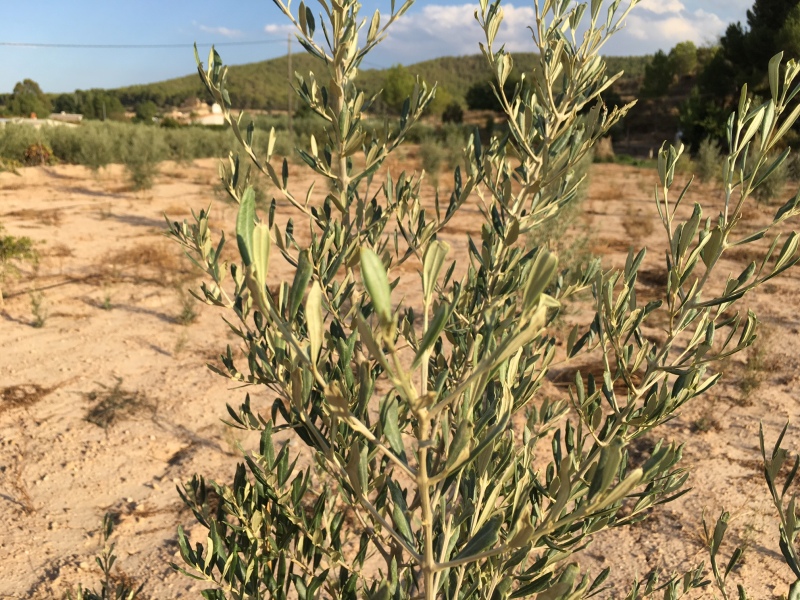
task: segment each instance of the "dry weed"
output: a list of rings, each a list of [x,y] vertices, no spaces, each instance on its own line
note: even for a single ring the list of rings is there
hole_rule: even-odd
[[[622,221],[623,227],[630,241],[634,243],[647,238],[655,231],[655,219],[650,215],[644,214],[644,210],[640,208],[634,212],[634,208],[632,204],[628,204],[628,209]]]
[[[590,200],[595,200],[605,202],[620,200],[619,188],[613,185],[605,185],[601,187],[591,187],[587,198]]]
[[[616,238],[612,239],[604,239],[597,237],[599,238],[593,238],[593,242],[590,248],[590,252],[596,256],[612,256],[622,254],[626,254],[631,246],[631,242],[626,239],[620,239]]]
[[[5,500],[16,506],[25,513],[30,515],[36,511],[36,507],[31,496],[23,475],[25,467],[30,463],[30,459],[28,447],[30,443],[30,438],[21,436],[12,442],[8,440],[9,444],[13,444],[12,455],[16,455],[15,459],[5,464],[0,464],[0,487],[6,493],[0,493],[0,498]],[[34,403],[46,394],[33,393],[35,388],[40,388],[40,391],[47,391],[39,386],[33,385],[29,386],[13,386],[3,390],[3,397],[11,390],[14,397],[25,398],[26,405]],[[30,400],[31,393],[35,396],[35,400]]]
[[[163,286],[177,285],[190,279],[194,273],[192,267],[188,261],[183,261],[173,248],[163,243],[146,243],[142,242],[130,249],[119,250],[105,255],[100,261],[99,268],[99,275],[103,282],[126,280],[130,280],[137,283],[147,283]]]
[[[715,417],[716,413],[710,409],[705,409],[703,413],[692,422],[691,427],[692,431],[695,432],[705,433],[711,431],[717,432],[721,430],[721,426],[719,420]]]
[[[181,204],[175,203],[166,208],[163,212],[171,219],[175,219],[174,215],[185,215],[187,216],[191,214],[191,208],[185,204]]]
[[[160,173],[166,178],[171,179],[184,180],[190,178],[190,173],[183,169],[175,169],[173,170],[164,170]]]
[[[0,413],[16,408],[25,407],[29,407],[37,403],[52,392],[55,388],[46,388],[38,384],[31,383],[8,386],[0,390]]]
[[[130,391],[122,388],[122,378],[116,378],[117,380],[113,388],[101,384],[101,389],[90,392],[85,397],[94,404],[87,412],[85,419],[89,422],[106,429],[124,418],[130,417],[144,410],[155,412],[156,406],[145,394],[139,391]]]
[[[16,505],[27,514],[33,514],[36,508],[28,488],[23,478],[22,469],[24,463],[21,459],[16,465],[4,466],[0,468],[0,472],[3,476],[2,479],[6,488],[14,495],[2,495],[6,500]]]
[[[770,355],[770,344],[772,333],[771,329],[762,325],[756,340],[748,350],[746,359],[742,369],[738,384],[741,394],[737,402],[740,406],[751,406],[753,402],[753,394],[759,389],[766,379],[768,372],[774,369],[775,362]]]
[[[35,222],[47,226],[59,226],[62,221],[62,212],[58,209],[36,209],[29,208],[13,211],[5,214],[4,219],[9,217],[22,220]]]
[[[51,246],[42,254],[47,257],[64,258],[73,256],[73,251],[66,243],[60,242]]]
[[[23,189],[27,187],[26,183],[21,179],[15,179],[4,183],[0,183],[0,190],[7,190],[12,191],[19,190]],[[4,172],[2,159],[0,159],[0,173]]]

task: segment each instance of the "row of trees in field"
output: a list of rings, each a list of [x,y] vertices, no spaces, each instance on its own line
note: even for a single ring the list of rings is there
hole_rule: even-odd
[[[0,95],[0,116],[17,116],[28,117],[35,114],[38,118],[45,118],[53,112],[80,113],[87,119],[104,119],[119,120],[124,118],[126,110],[119,98],[112,92],[98,89],[88,90],[77,90],[73,93],[66,93],[55,96],[44,93],[39,84],[30,78],[16,84],[11,94]]]

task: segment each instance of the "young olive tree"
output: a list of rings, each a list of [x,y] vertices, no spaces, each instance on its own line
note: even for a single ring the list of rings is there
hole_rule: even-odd
[[[598,532],[639,522],[656,506],[682,495],[688,475],[680,465],[681,447],[659,442],[641,464],[626,452],[629,444],[675,416],[677,410],[719,381],[714,365],[754,342],[757,320],[740,302],[749,291],[798,262],[798,235],[783,239],[772,230],[800,212],[800,194],[779,209],[771,225],[745,237],[736,229],[750,196],[788,154],[767,162],[800,113],[784,114],[799,89],[792,87],[800,68],[777,57],[770,65],[771,99],[753,107],[745,91],[728,124],[729,152],[723,162],[724,210],[708,217],[697,204],[686,221],[678,210],[687,189],[673,192],[675,166],[683,148],[663,148],[659,154],[656,204],[667,240],[668,283],[661,299],[641,305],[634,290],[645,250],[630,251],[624,269],[603,271],[596,262],[575,272],[562,271],[553,252],[524,244],[572,201],[580,184],[573,167],[631,106],[607,111],[598,98],[620,75],[609,75],[599,52],[635,4],[539,0],[531,31],[538,64],[511,92],[504,88],[513,66],[511,55],[494,41],[504,14],[499,1],[481,0],[475,16],[486,37],[480,48],[495,76],[496,95],[508,117],[508,134],[483,147],[477,134],[469,139],[448,200],[425,205],[420,196],[422,175],[382,170],[436,92],[419,80],[397,119],[374,131],[363,118],[372,101],[358,89],[358,67],[414,0],[362,21],[357,0],[319,0],[321,14],[275,0],[308,52],[324,66],[316,73],[296,75],[296,92],[327,124],[325,140],[312,137],[297,151],[307,167],[328,184],[322,201],[290,185],[288,163],[274,164],[275,131],[270,132],[265,156],[255,153],[254,128],[231,116],[225,69],[214,49],[199,73],[253,166],[268,176],[293,219],[281,230],[275,220],[276,200],[265,214],[257,214],[249,172],[237,154],[221,169],[222,181],[239,206],[235,237],[241,261],[222,262],[224,238],[214,241],[205,209],[190,222],[172,224],[171,233],[209,277],[196,295],[207,303],[231,311],[230,327],[241,340],[243,362],[229,345],[220,374],[259,390],[237,408],[228,406],[232,426],[261,432],[260,450],[245,457],[229,486],[194,478],[181,493],[208,534],[206,543],[192,546],[182,530],[178,537],[186,573],[209,583],[206,598],[327,598],[578,599],[601,593],[608,570],[590,577],[573,558]],[[554,362],[578,360],[594,353],[603,363],[602,377],[578,373],[567,397],[553,401],[536,396]],[[713,292],[707,291],[725,251],[773,235],[767,255]],[[634,584],[627,598],[677,598],[705,582],[701,566],[659,585],[655,576]],[[442,234],[449,221],[465,204],[478,208],[482,217],[465,255],[455,256]],[[558,343],[553,325],[567,301],[591,289],[594,317]],[[300,469],[288,445],[276,452],[272,434],[287,429],[309,448],[314,465]],[[402,300],[396,289],[404,262],[419,266],[419,301]],[[657,312],[664,327],[663,341],[650,341],[642,332]],[[286,261],[294,274],[290,281],[275,281],[269,274],[274,261]]]
[[[0,223],[0,309],[4,304],[2,286],[8,278],[18,275],[19,271],[18,265],[23,262],[29,262],[36,263],[39,254],[35,250],[33,241],[28,237],[17,237],[3,234],[4,228]]]

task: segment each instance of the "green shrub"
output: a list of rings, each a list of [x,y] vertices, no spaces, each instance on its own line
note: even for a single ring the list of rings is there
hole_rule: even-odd
[[[159,112],[159,108],[151,99],[143,102],[138,103],[135,108],[136,120],[139,122],[146,124],[153,124],[154,120]]]
[[[64,162],[76,164],[80,162],[81,147],[82,145],[80,139],[70,131],[71,127],[52,127],[48,133],[47,138],[53,154],[60,162]]]
[[[720,147],[718,142],[711,138],[706,138],[701,141],[695,160],[695,169],[698,176],[704,181],[711,182],[720,179],[722,175],[721,171],[722,157]]]
[[[776,152],[769,155],[766,162],[762,167],[760,174],[766,176],[758,188],[754,190],[753,194],[756,200],[761,203],[769,204],[776,200],[780,200],[783,192],[789,179],[789,170],[784,156],[782,161],[780,154]],[[770,165],[776,165],[773,169]]]
[[[165,142],[169,149],[169,157],[180,162],[189,162],[203,154],[198,147],[197,140],[195,139],[194,132],[182,127],[169,128],[165,129]]]
[[[4,126],[0,127],[0,156],[6,159],[23,163],[26,151],[30,146],[42,142],[42,133],[44,130],[37,131],[31,127],[19,124],[8,123]]]
[[[415,127],[405,133],[404,141],[414,144],[422,144],[427,139],[434,138],[437,132],[436,128],[425,123],[418,123]]]
[[[463,122],[464,116],[464,112],[463,108],[459,102],[453,101],[447,105],[442,113],[441,118],[443,123],[452,123],[459,124]]]
[[[290,160],[295,157],[295,148],[297,144],[296,137],[292,136],[286,132],[276,138],[274,149],[276,156],[284,157]]]
[[[19,175],[18,169],[22,167],[22,163],[15,159],[4,158],[0,155],[0,172],[10,172]]]
[[[327,135],[325,129],[325,122],[322,118],[315,114],[311,114],[305,117],[293,120],[293,132],[299,139],[308,140],[312,134],[321,142],[326,139]]]
[[[30,293],[30,299],[32,319],[31,324],[33,328],[43,328],[49,316],[49,312],[46,306],[44,294],[40,291],[34,291]]]
[[[71,162],[83,165],[96,172],[115,161],[115,147],[112,129],[121,130],[116,124],[97,122],[93,122],[82,125],[82,136],[71,136],[78,141],[79,150]]]
[[[800,181],[800,155],[793,153],[791,153],[787,159],[786,164],[787,176],[790,181],[795,182]],[[793,145],[789,147],[794,147]]]
[[[151,188],[159,171],[159,162],[165,159],[168,154],[168,148],[159,129],[144,127],[135,127],[130,133],[122,148],[122,158],[131,184],[134,190],[143,190]]]
[[[233,139],[229,132],[217,131],[202,127],[188,126],[189,127],[171,128],[162,130],[163,139],[168,148],[167,156],[171,159],[185,162],[200,158],[209,157],[221,158],[227,155]]]
[[[445,157],[445,152],[441,145],[434,139],[429,138],[422,141],[419,148],[419,155],[422,168],[431,176],[434,183],[438,182],[438,175]]]
[[[465,147],[471,135],[475,133],[475,127],[459,125],[455,123],[448,123],[443,125],[438,133],[438,137],[441,141],[441,145],[446,156],[446,160],[449,168],[454,169],[459,166],[464,162],[463,153]]]
[[[26,262],[35,262],[38,258],[38,254],[35,249],[32,240],[28,237],[17,237],[9,235],[3,235],[3,228],[0,224],[0,306],[3,306],[3,299],[2,286],[9,277],[16,276],[19,272],[19,264]]]
[[[544,2],[540,21],[531,25],[544,52],[536,56],[536,92],[504,90],[513,62],[495,42],[503,11],[483,0],[475,14],[485,34],[484,52],[507,114],[507,135],[493,137],[487,145],[471,135],[448,202],[423,203],[418,177],[390,172],[376,194],[373,178],[397,145],[407,141],[433,96],[422,82],[406,102],[405,114],[378,136],[361,119],[358,67],[410,1],[387,18],[374,14],[365,40],[358,35],[360,5],[354,0],[331,3],[324,45],[308,10],[297,20],[281,0],[275,2],[296,25],[307,50],[326,63],[324,72],[299,83],[309,107],[327,115],[327,145],[302,136],[299,152],[311,171],[329,183],[326,199],[312,205],[290,180],[286,162],[274,156],[272,133],[265,144],[239,128],[231,112],[220,56],[213,50],[200,75],[246,153],[266,148],[258,163],[292,217],[279,227],[272,210],[259,212],[244,164],[233,162],[223,174],[224,184],[239,205],[236,227],[237,265],[222,261],[225,248],[212,237],[207,211],[171,226],[170,233],[204,269],[208,280],[195,295],[224,310],[244,356],[228,349],[217,372],[258,392],[227,409],[232,426],[261,433],[259,449],[247,455],[228,485],[194,477],[180,492],[209,540],[193,546],[179,529],[179,545],[186,572],[209,585],[205,598],[496,599],[580,600],[601,593],[610,569],[594,575],[581,570],[579,553],[597,533],[637,523],[687,490],[680,445],[658,442],[633,455],[628,446],[645,439],[718,382],[720,362],[747,349],[756,338],[757,318],[743,310],[743,296],[800,261],[796,233],[779,245],[777,230],[800,213],[800,197],[791,199],[758,236],[776,239],[759,269],[727,276],[722,259],[732,243],[744,237],[736,226],[788,122],[797,70],[792,62],[778,78],[780,56],[770,66],[774,105],[755,107],[745,98],[731,119],[732,147],[726,160],[736,163],[748,149],[747,131],[763,130],[764,138],[747,171],[729,169],[723,184],[743,190],[741,199],[707,219],[698,204],[687,219],[677,213],[683,186],[672,185],[683,148],[663,147],[658,156],[658,212],[666,238],[665,279],[657,301],[640,304],[635,290],[645,251],[631,249],[624,268],[601,269],[598,260],[568,271],[546,244],[529,244],[578,198],[590,150],[626,113],[630,106],[608,112],[596,101],[609,82],[599,51],[631,9],[601,3]],[[764,454],[765,472],[781,520],[784,555],[796,574],[800,572],[793,544],[800,524],[774,482],[788,455],[777,450]],[[658,573],[633,584],[628,600],[654,596],[674,600],[706,584],[703,566],[686,565],[687,571],[657,585]],[[567,398],[547,398],[539,391],[555,359],[575,369]],[[467,209],[473,233],[457,256],[441,236],[456,212]],[[555,326],[566,305],[591,291],[590,315],[562,337]],[[726,518],[708,536],[714,579],[726,599],[725,579],[742,554],[716,566]],[[299,468],[297,450],[272,438],[278,431],[298,438],[314,464]],[[663,338],[653,341],[642,328],[666,321]],[[728,278],[725,286],[705,286],[717,277]],[[281,260],[280,278],[269,272]],[[632,557],[611,553],[621,563]]]
[[[220,158],[226,156],[234,139],[229,131],[221,131],[206,127],[184,126],[176,128],[146,128],[140,124],[112,121],[87,121],[76,127],[43,127],[38,130],[28,126],[10,123],[0,129],[0,158],[27,164],[41,164],[39,155],[27,160],[26,153],[30,147],[40,145],[51,150],[52,158],[65,163],[84,165],[95,171],[113,163],[130,164],[138,180],[146,170],[153,171],[152,162],[168,159],[180,161],[188,161],[198,158],[213,157]],[[144,154],[139,153],[138,149],[144,149]]]
[[[113,531],[114,516],[108,512],[104,517],[102,527],[103,549],[95,559],[102,572],[102,576],[99,589],[83,588],[80,584],[77,589],[68,591],[66,595],[68,600],[136,600],[143,597],[142,591],[144,584],[137,587],[125,578],[121,578],[113,570],[117,558],[114,552],[115,544],[109,542]]]
[[[185,125],[176,119],[171,117],[163,117],[160,122],[160,127],[167,129],[177,129],[185,127]]]

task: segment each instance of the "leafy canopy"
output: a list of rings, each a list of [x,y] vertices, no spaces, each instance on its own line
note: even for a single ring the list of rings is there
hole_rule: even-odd
[[[8,108],[11,114],[25,117],[29,117],[34,114],[39,118],[47,118],[51,112],[51,107],[50,102],[46,96],[42,91],[38,83],[30,79],[26,79],[15,84]]]

